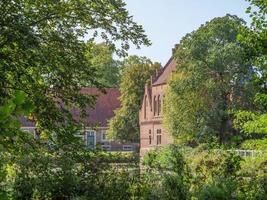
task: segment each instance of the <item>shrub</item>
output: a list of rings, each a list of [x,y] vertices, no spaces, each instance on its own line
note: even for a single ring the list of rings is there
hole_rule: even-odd
[[[244,141],[241,145],[242,150],[243,149],[256,150],[266,150],[267,148],[267,138],[262,138],[264,139],[252,139]]]

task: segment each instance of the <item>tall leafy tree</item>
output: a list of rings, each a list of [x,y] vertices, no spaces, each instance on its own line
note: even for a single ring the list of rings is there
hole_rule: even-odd
[[[134,22],[125,7],[125,3],[120,0],[110,1],[106,0],[102,1],[91,1],[87,0],[83,1],[70,0],[64,1],[55,1],[5,0],[0,2],[0,12],[1,16],[0,23],[0,97],[1,105],[7,105],[0,108],[0,113],[10,112],[14,107],[8,103],[13,97],[16,91],[22,91],[23,95],[30,101],[34,108],[31,113],[31,119],[37,122],[37,126],[41,130],[62,128],[62,124],[66,124],[66,120],[68,115],[62,107],[62,100],[65,107],[76,105],[82,108],[87,104],[93,105],[94,99],[80,94],[80,89],[85,82],[100,88],[101,85],[97,79],[97,73],[95,69],[88,60],[86,53],[87,46],[83,39],[86,35],[92,42],[99,34],[111,47],[115,47],[113,42],[118,41],[123,48],[117,49],[121,54],[125,54],[128,48],[130,42],[134,44],[138,47],[143,44],[148,45],[149,41],[145,35],[142,27]]]
[[[115,60],[113,57],[114,53],[113,49],[107,45],[103,43],[99,44],[89,43],[87,44],[88,48],[87,55],[89,61],[96,70],[96,74],[98,77],[98,81],[105,87],[109,87],[107,88],[114,87],[118,87],[119,85],[120,78],[121,72],[121,63],[119,60]]]
[[[236,113],[235,126],[243,132],[249,138],[259,138],[266,137],[267,131],[267,114],[266,116],[267,108],[267,47],[267,22],[266,18],[267,12],[267,2],[264,0],[248,0],[252,5],[247,9],[247,13],[249,13],[252,20],[251,28],[243,30],[239,37],[239,41],[250,47],[249,55],[253,63],[256,72],[257,72],[253,78],[253,83],[257,89],[257,92],[255,96],[253,101],[254,105],[251,109],[243,110]],[[255,140],[253,143],[257,143]],[[263,141],[258,141],[261,143]]]
[[[222,143],[231,135],[234,133],[231,123],[232,119],[230,114],[232,110],[249,106],[247,103],[251,93],[253,93],[253,88],[249,85],[253,72],[251,65],[248,61],[246,53],[246,48],[239,43],[237,39],[241,27],[244,28],[244,22],[235,16],[227,15],[227,16],[214,19],[202,26],[197,30],[185,36],[181,41],[179,48],[175,54],[175,58],[177,63],[177,71],[173,76],[170,82],[166,98],[164,120],[166,125],[169,130],[175,137],[179,138],[183,137],[187,140],[210,142],[212,138]]]
[[[87,105],[93,106],[95,97],[82,95],[79,89],[87,84],[97,87],[103,87],[101,81],[99,83],[97,71],[88,58],[88,47],[83,38],[87,38],[92,44],[96,37],[101,37],[103,41],[121,55],[125,55],[131,43],[138,47],[150,44],[141,26],[135,23],[125,7],[125,3],[121,0],[63,0],[34,1],[30,0],[2,0],[0,4],[0,124],[0,183],[2,187],[2,172],[3,152],[8,150],[12,152],[12,159],[7,159],[8,162],[16,162],[18,171],[23,168],[23,161],[32,161],[30,165],[37,167],[38,163],[36,159],[40,155],[45,155],[44,162],[55,163],[61,159],[70,159],[74,164],[79,157],[75,153],[79,145],[73,136],[78,127],[68,111],[69,107],[76,106],[82,109]],[[24,139],[30,134],[24,134],[20,130],[20,126],[16,120],[18,116],[23,116],[36,123],[37,133],[42,136],[46,135],[51,139],[37,141]],[[66,164],[64,169],[66,173],[72,168]],[[121,46],[115,50],[115,43]],[[42,173],[47,170],[44,164]],[[30,154],[32,158],[27,157]]]
[[[115,111],[115,116],[110,120],[108,133],[110,138],[128,141],[132,141],[137,142],[139,139],[139,112],[143,97],[145,84],[149,82],[150,76],[156,72],[154,71],[160,67],[160,63],[154,63],[148,59],[144,57],[131,56],[123,62],[122,67],[123,65],[122,79],[121,77],[120,90],[121,94],[120,98],[121,104],[121,108]]]

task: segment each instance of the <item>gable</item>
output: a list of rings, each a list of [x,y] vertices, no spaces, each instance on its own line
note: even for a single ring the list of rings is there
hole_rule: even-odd
[[[172,72],[175,71],[176,67],[176,63],[174,58],[172,57],[171,57],[164,67],[161,73],[156,78],[153,82],[152,84],[153,86],[157,85],[166,84],[168,81],[169,77],[170,77]]]

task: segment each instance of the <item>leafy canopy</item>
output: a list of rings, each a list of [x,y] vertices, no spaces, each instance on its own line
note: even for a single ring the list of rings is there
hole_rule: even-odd
[[[1,23],[0,32],[0,101],[1,105],[6,105],[10,100],[16,91],[23,91],[27,99],[33,106],[30,119],[37,122],[37,127],[41,130],[56,130],[62,128],[62,124],[66,124],[67,119],[71,124],[71,118],[66,108],[73,106],[77,106],[83,108],[87,105],[94,105],[94,98],[85,96],[80,93],[80,88],[88,84],[92,86],[101,87],[101,81],[99,81],[96,68],[91,65],[97,62],[88,60],[88,55],[86,43],[83,39],[86,36],[92,43],[98,34],[113,48],[115,47],[114,41],[121,43],[121,48],[117,50],[122,54],[126,54],[130,42],[138,47],[143,44],[148,45],[149,41],[145,35],[142,27],[134,22],[125,7],[125,3],[121,0],[109,1],[91,1],[87,0],[83,1],[70,0],[64,1],[39,1],[19,0],[12,1],[6,0],[0,2]],[[64,109],[62,104],[64,101]]]
[[[251,28],[249,30],[245,29],[239,36],[239,41],[245,45],[249,46],[250,50],[249,55],[253,63],[256,73],[253,77],[252,81],[255,87],[257,92],[253,99],[253,106],[251,109],[241,110],[235,114],[235,121],[234,121],[236,128],[243,132],[246,137],[250,139],[253,138],[257,139],[264,138],[264,136],[266,141],[267,125],[267,119],[266,115],[267,109],[267,86],[266,82],[267,78],[267,22],[266,18],[267,12],[267,2],[264,0],[247,0],[250,2],[251,6],[247,9],[247,13],[249,13],[252,20]],[[258,143],[260,144],[262,140],[259,140]]]
[[[11,165],[16,165],[17,172],[22,172],[18,179],[22,178],[27,184],[27,169],[22,165],[30,165],[36,169],[40,166],[40,171],[32,171],[44,176],[52,170],[56,173],[55,168],[64,170],[63,176],[54,176],[54,183],[62,179],[61,188],[68,189],[68,181],[64,178],[69,178],[68,174],[73,166],[77,166],[77,160],[85,153],[83,147],[79,145],[74,135],[80,127],[78,123],[74,122],[71,115],[68,111],[70,107],[76,106],[82,110],[87,106],[94,106],[95,97],[80,94],[81,87],[88,85],[100,88],[105,84],[99,79],[96,63],[92,58],[96,55],[88,55],[88,43],[93,44],[96,38],[102,38],[104,42],[120,55],[125,55],[131,44],[138,47],[150,44],[141,25],[135,23],[125,7],[125,3],[121,0],[51,0],[43,1],[21,0],[2,0],[0,4],[0,116],[0,183],[2,187],[2,176],[5,180],[4,169],[7,161]],[[19,116],[23,116],[29,120],[35,122],[37,134],[41,136],[40,140],[36,140],[20,130],[20,125],[17,120]],[[34,190],[26,184],[21,191],[30,192]],[[4,159],[5,154],[12,155],[12,159]],[[115,42],[120,47],[115,49]],[[0,196],[4,195],[1,187]],[[95,169],[90,164],[91,170]],[[63,195],[60,199],[67,198]],[[49,182],[42,185],[50,185]],[[55,192],[55,194],[63,194]]]
[[[177,63],[177,69],[170,82],[166,97],[164,120],[166,125],[170,132],[177,138],[183,138],[188,141],[200,141],[205,142],[218,141],[223,142],[230,135],[235,133],[231,126],[231,118],[230,111],[240,108],[244,108],[248,106],[247,101],[253,91],[249,81],[253,74],[253,70],[246,56],[246,48],[239,43],[236,38],[241,28],[244,28],[244,22],[235,16],[227,15],[227,16],[214,19],[202,26],[197,30],[185,36],[181,41],[179,48],[175,54],[175,58]]]
[[[86,53],[87,59],[88,57],[88,62],[91,62],[92,66],[96,69],[96,73],[98,81],[101,84],[106,88],[117,87],[119,86],[119,82],[121,77],[121,61],[113,59],[114,51],[110,46],[109,46],[103,43],[97,44],[88,43],[87,45],[88,49]]]
[[[157,63],[153,63],[148,59],[144,57],[131,56],[123,62],[123,67],[122,76],[120,86],[120,91],[121,95],[120,98],[121,104],[121,108],[115,111],[115,117],[110,120],[109,124],[109,128],[108,135],[112,138],[129,141],[139,141],[139,112],[143,97],[145,84],[149,82],[150,76],[161,66]]]

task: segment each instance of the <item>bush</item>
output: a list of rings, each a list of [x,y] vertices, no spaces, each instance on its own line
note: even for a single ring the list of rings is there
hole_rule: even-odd
[[[199,189],[195,195],[197,199],[204,200],[230,200],[237,199],[236,194],[236,182],[234,181],[230,178],[231,179],[219,179],[215,180],[211,183],[206,184],[202,187]]]
[[[195,148],[188,148],[172,145],[171,146],[163,148],[159,150],[151,151],[144,157],[143,164],[150,169],[154,169],[154,173],[159,172],[158,180],[160,189],[158,189],[158,196],[161,199],[192,199],[190,198],[215,200],[218,199],[235,199],[237,195],[237,189],[236,185],[238,178],[238,173],[241,167],[241,163],[242,159],[238,156],[230,152],[219,150],[206,150]]]
[[[256,150],[266,150],[267,148],[267,138],[262,138],[264,139],[252,139],[244,141],[241,145],[242,150],[243,149]]]
[[[5,178],[1,180],[1,184],[9,187],[2,190],[1,199],[7,198],[12,196],[12,199],[71,200],[79,200],[90,199],[94,200],[103,199],[124,199],[163,200],[178,199],[185,200],[189,199],[210,200],[221,200],[228,199],[247,200],[266,199],[267,187],[267,154],[262,154],[261,157],[243,159],[231,152],[220,150],[206,150],[202,148],[188,148],[172,145],[150,152],[144,157],[142,170],[139,169],[139,164],[133,154],[126,154],[110,153],[99,151],[87,151],[83,149],[74,149],[67,147],[63,149],[53,150],[40,147],[34,151],[30,150],[26,144],[19,152],[24,152],[17,157],[13,155],[9,154],[6,160],[14,159],[14,165],[3,165],[5,170]]]
[[[153,189],[158,191],[156,192],[151,192],[155,194],[154,199],[182,199],[180,200],[190,199],[189,184],[189,179],[190,175],[186,164],[180,148],[173,145],[169,146],[169,147],[154,151],[150,151],[144,158],[143,164],[148,167],[150,171],[146,172],[152,177],[154,177],[154,180],[159,180],[156,188]]]

